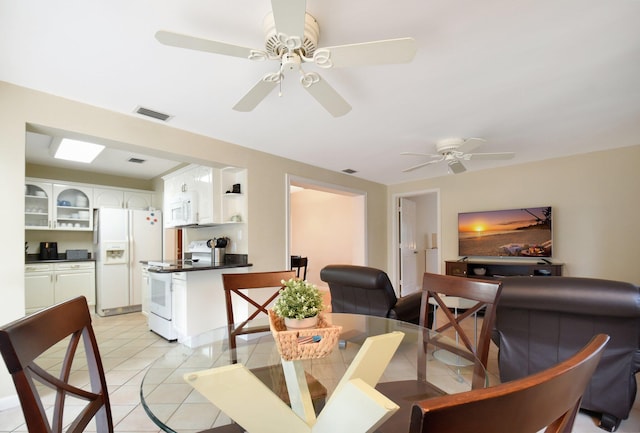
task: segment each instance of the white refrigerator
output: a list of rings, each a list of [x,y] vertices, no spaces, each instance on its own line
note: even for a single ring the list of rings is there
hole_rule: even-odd
[[[142,301],[146,291],[142,282],[142,261],[157,260],[162,258],[162,216],[159,210],[135,210],[116,208],[101,208],[94,211],[94,256],[96,260],[96,312],[100,317],[137,311],[141,311]]]

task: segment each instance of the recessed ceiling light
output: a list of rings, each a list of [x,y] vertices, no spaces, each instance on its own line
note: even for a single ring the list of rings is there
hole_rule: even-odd
[[[63,138],[55,150],[54,156],[55,158],[84,163],[90,163],[101,153],[105,146],[93,143]]]
[[[357,171],[353,169],[347,168],[348,169],[344,169],[341,171],[348,174],[352,174],[357,173]]]

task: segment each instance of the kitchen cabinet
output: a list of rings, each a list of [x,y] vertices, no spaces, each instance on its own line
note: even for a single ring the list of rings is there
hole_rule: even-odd
[[[53,271],[53,264],[30,264],[25,266],[25,313],[29,314],[54,304]]]
[[[46,230],[52,229],[53,219],[53,208],[52,204],[53,190],[53,184],[49,183],[27,180],[25,184],[25,229]]]
[[[188,193],[193,199],[195,203],[196,220],[198,224],[213,224],[219,221],[219,206],[214,195],[214,170],[212,167],[196,165],[190,165],[163,177],[164,183],[164,195],[165,215],[170,215],[171,213],[167,206],[176,201],[177,197],[184,193]],[[165,218],[165,227],[172,227],[171,218]]]
[[[90,261],[84,262],[67,262],[54,264],[54,302],[57,303],[79,296],[85,296],[89,305],[95,305],[95,262]]]
[[[54,229],[86,231],[93,231],[93,221],[92,202],[93,192],[92,188],[77,185],[69,186],[71,185],[53,184]]]
[[[57,263],[25,264],[25,313],[29,314],[55,304],[81,295],[86,297],[89,305],[95,305],[95,263],[91,261],[75,261]]]
[[[247,169],[232,167],[216,168],[197,165],[190,165],[163,177],[164,183],[164,202],[166,207],[183,193],[190,193],[196,202],[197,224],[202,225],[213,225],[229,223],[241,223],[246,221],[247,215],[247,199],[246,195],[247,179]],[[165,219],[166,227],[172,227],[170,219]],[[234,189],[234,185],[238,185],[240,190]],[[165,209],[165,214],[169,214],[169,209]]]
[[[80,231],[91,231],[93,227],[92,202],[93,190],[88,187],[77,185],[70,185],[51,183],[27,179],[25,186],[25,228],[36,230],[57,230]]]
[[[226,326],[226,310],[225,297],[222,279],[222,273],[246,273],[249,269],[243,266],[236,268],[228,268],[217,270],[206,270],[171,273],[172,296],[171,296],[173,312],[172,322],[178,336],[178,341],[188,345],[190,338],[211,329]]]
[[[93,188],[93,207],[96,208],[105,207],[118,208],[137,209],[146,210],[153,207],[153,193],[151,192],[128,190],[113,188]]]

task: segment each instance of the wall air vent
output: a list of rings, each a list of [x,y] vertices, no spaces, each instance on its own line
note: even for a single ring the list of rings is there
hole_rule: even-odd
[[[344,169],[341,171],[348,174],[352,174],[357,173],[357,171],[349,168],[345,169]]]
[[[139,106],[135,109],[135,113],[154,118],[165,122],[169,120],[172,116],[146,108]]]
[[[145,162],[146,162],[146,160],[133,157],[128,159],[128,162],[137,164],[141,164]]]

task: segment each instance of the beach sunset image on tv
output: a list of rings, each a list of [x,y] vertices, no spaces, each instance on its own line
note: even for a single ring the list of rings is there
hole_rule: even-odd
[[[489,256],[552,257],[552,216],[551,207],[534,207],[492,211],[459,213],[458,218],[459,256]]]

